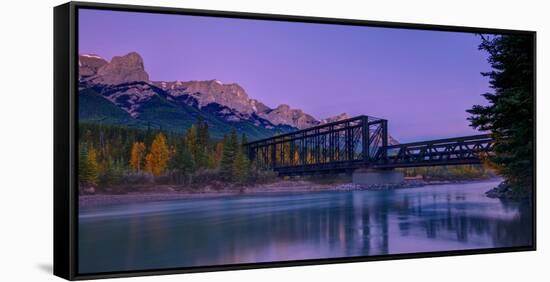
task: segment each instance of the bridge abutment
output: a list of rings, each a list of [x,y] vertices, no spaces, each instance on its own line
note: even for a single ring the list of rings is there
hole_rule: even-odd
[[[365,185],[396,184],[400,183],[404,181],[404,174],[394,169],[372,169],[362,168],[354,171],[352,175],[352,181],[354,184]]]

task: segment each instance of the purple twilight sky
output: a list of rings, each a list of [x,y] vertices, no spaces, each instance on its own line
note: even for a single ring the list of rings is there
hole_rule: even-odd
[[[97,54],[109,60],[114,56],[134,51],[142,55],[151,80],[203,80],[218,79],[225,83],[239,83],[251,98],[258,99],[273,108],[284,102],[294,108],[299,108],[319,119],[345,112],[352,116],[363,114],[389,119],[389,133],[402,142],[476,134],[468,125],[466,110],[474,104],[485,104],[481,94],[489,90],[488,80],[479,74],[490,69],[487,59],[487,54],[477,49],[480,39],[476,34],[448,32],[267,21],[95,10],[81,10],[79,14],[79,52]]]

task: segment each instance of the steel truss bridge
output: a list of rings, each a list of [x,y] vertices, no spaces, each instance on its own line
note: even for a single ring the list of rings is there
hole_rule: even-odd
[[[479,164],[482,157],[492,152],[494,142],[490,135],[486,134],[425,141],[393,145],[388,145],[388,137],[387,120],[366,116],[359,116],[353,118],[317,126],[244,144],[244,148],[248,157],[256,166],[268,169],[272,169],[282,175],[328,174],[335,173],[350,172],[360,168],[387,169],[410,167],[471,164]]]

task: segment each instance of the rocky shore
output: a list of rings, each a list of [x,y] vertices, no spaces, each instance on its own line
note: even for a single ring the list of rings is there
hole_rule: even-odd
[[[396,184],[389,184],[367,185],[363,185],[350,183],[339,185],[334,188],[335,191],[361,191],[366,190],[371,191],[392,190],[397,189],[412,188],[425,186],[427,184],[416,181],[414,182],[404,182]]]
[[[514,190],[507,182],[502,182],[496,187],[490,190],[485,193],[487,197],[492,198],[496,198],[510,200],[524,200],[530,198],[530,194]]]

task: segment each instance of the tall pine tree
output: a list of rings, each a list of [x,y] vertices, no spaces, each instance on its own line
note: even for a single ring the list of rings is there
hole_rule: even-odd
[[[224,137],[223,154],[220,163],[220,175],[223,180],[228,181],[233,181],[234,165],[237,153],[238,140],[237,133],[233,130],[229,137],[227,136]]]
[[[199,168],[203,168],[207,167],[208,163],[208,147],[209,139],[208,124],[201,119],[197,123],[197,138],[196,142],[197,146],[195,149],[195,162]]]
[[[236,150],[236,154],[233,169],[233,179],[235,182],[242,183],[246,182],[249,175],[250,170],[250,164],[248,159],[243,150],[243,144],[247,143],[246,137],[243,133],[242,137],[241,142],[237,144]]]
[[[87,147],[84,142],[79,145],[79,149],[78,170],[78,174],[79,182],[84,184],[88,183],[88,179],[89,175],[88,170],[88,152]]]
[[[515,35],[503,35],[490,37],[483,36],[479,49],[489,53],[489,62],[493,70],[482,74],[488,78],[493,92],[482,94],[488,101],[488,106],[476,105],[467,111],[472,115],[469,119],[472,127],[482,130],[491,132],[496,142],[494,147],[495,155],[489,158],[501,175],[505,177],[512,191],[521,194],[529,193],[532,189],[533,163],[533,144],[534,140],[533,121],[534,105],[533,101],[534,91],[534,75],[533,71],[534,53],[534,42],[531,36]]]
[[[183,139],[176,145],[175,152],[174,156],[170,160],[170,168],[175,170],[179,173],[185,175],[192,174],[195,170],[195,163],[192,155],[188,147],[187,143],[185,139]]]

